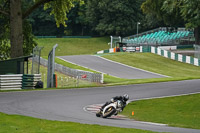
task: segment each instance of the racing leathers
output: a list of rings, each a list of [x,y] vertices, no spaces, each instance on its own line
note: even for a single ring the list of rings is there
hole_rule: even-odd
[[[126,105],[126,101],[123,96],[116,96],[114,97],[110,100],[110,101],[105,103],[101,108],[100,110],[103,111],[104,107],[105,107],[111,103],[112,103],[118,100],[122,101],[123,103],[122,112],[123,110]]]

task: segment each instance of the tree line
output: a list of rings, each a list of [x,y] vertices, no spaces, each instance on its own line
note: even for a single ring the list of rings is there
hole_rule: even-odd
[[[195,43],[199,45],[200,15],[200,0],[126,0],[0,0],[0,58],[4,59],[17,57],[25,55],[29,55],[32,51],[33,47],[37,45],[34,40],[34,36],[63,36],[86,35],[94,36],[117,35],[124,36],[136,34],[137,22],[142,23],[139,27],[140,32],[163,26],[178,27],[194,28],[196,41]]]
[[[136,23],[142,19],[142,12],[140,8],[141,5],[144,0],[138,0],[134,1],[130,0],[122,0],[124,1],[118,0],[113,1],[107,0],[84,0],[84,4],[80,4],[77,2],[74,3],[74,6],[67,15],[68,20],[66,22],[67,27],[61,25],[59,28],[54,24],[56,23],[54,17],[50,15],[50,10],[44,11],[42,5],[35,11],[30,15],[29,19],[33,27],[33,34],[39,36],[45,35],[60,36],[67,36],[80,35],[78,36],[87,35],[93,36],[116,35],[128,35],[133,34],[136,28]]]

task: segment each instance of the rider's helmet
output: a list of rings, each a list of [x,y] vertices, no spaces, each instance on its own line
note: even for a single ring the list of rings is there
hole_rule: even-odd
[[[124,94],[123,96],[123,100],[126,101],[130,98],[129,97],[128,94]]]

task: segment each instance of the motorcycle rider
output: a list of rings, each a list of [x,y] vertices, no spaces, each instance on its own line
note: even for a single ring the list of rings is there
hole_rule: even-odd
[[[118,100],[122,101],[123,103],[122,112],[125,106],[126,106],[126,102],[127,102],[129,98],[128,94],[124,94],[123,96],[117,96],[113,97],[110,101],[105,103],[100,109],[99,113],[101,113],[103,111],[104,107],[105,107],[111,103],[112,103]]]

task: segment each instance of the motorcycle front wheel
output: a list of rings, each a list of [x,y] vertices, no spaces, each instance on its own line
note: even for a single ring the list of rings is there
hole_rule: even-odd
[[[116,111],[114,107],[109,107],[111,108],[106,109],[104,115],[101,117],[106,118],[112,116]]]

